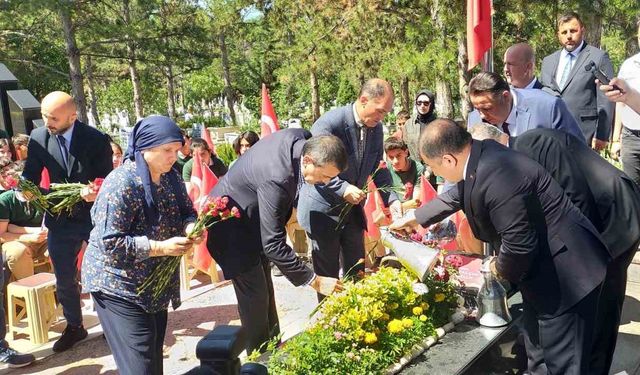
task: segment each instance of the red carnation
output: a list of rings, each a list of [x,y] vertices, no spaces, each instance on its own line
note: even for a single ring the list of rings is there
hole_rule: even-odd
[[[91,187],[93,191],[93,192],[98,193],[104,181],[104,178],[97,178],[91,183]]]
[[[378,166],[378,169],[387,169],[387,163],[383,160],[381,160]]]

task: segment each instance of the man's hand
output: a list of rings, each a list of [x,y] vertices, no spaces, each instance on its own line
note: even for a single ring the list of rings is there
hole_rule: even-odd
[[[96,198],[97,194],[97,193],[91,186],[87,186],[83,188],[82,187],[80,194],[83,200],[87,202],[94,202]]]
[[[617,78],[613,78],[608,85],[601,84],[597,79],[595,84],[599,85],[599,89],[604,92],[607,97],[610,101],[626,103],[629,95],[630,89],[627,83],[622,79]],[[614,85],[621,89],[621,90],[614,88]]]
[[[396,220],[401,218],[403,214],[403,208],[402,204],[399,200],[395,200],[389,207],[391,218],[392,220]]]
[[[339,292],[343,290],[343,286],[342,281],[334,278],[321,276],[316,276],[315,280],[311,283],[311,287],[317,291],[320,294],[327,296],[335,292]]]
[[[619,141],[615,141],[611,143],[610,154],[613,160],[618,160],[620,156],[621,147],[621,143]]]
[[[163,241],[150,241],[151,247],[150,256],[179,256],[183,255],[190,250],[193,246],[193,241],[185,237],[173,237]]]
[[[360,189],[353,185],[349,184],[348,185],[343,196],[343,198],[348,202],[355,205],[360,203],[366,196],[366,194]]]
[[[408,200],[402,203],[402,206],[403,212],[407,211],[411,209],[415,209],[419,207],[421,203],[421,202],[419,198],[415,198],[415,199]]]
[[[188,223],[185,228],[185,233],[188,237],[193,230],[195,226],[195,223],[193,222],[189,223]],[[204,239],[204,231],[201,235],[195,238],[191,238],[192,242],[193,240],[194,245],[199,245]]]
[[[417,221],[415,217],[415,211],[409,211],[405,216],[391,223],[388,230],[390,230],[404,236],[410,235],[418,225]]]
[[[599,152],[603,150],[607,147],[608,141],[600,140],[594,137],[592,141],[592,147],[595,151]]]

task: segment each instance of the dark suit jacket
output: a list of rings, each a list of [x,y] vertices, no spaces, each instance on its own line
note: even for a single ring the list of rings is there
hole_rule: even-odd
[[[112,169],[112,150],[107,136],[98,130],[77,121],[74,124],[69,154],[70,171],[66,169],[57,139],[49,133],[45,127],[35,129],[31,132],[28,147],[28,155],[23,173],[24,177],[38,185],[40,182],[42,170],[47,167],[51,183],[59,183],[72,182],[87,183],[97,178],[104,178]],[[76,205],[71,215],[64,214],[53,216],[46,214],[45,223],[49,229],[54,230],[89,234],[92,227],[90,215],[92,204],[82,201]]]
[[[367,138],[362,163],[358,164],[357,155],[357,126],[353,112],[353,104],[334,109],[326,113],[317,120],[312,127],[311,131],[313,135],[333,135],[341,139],[346,149],[348,157],[348,168],[326,185],[303,185],[298,204],[298,222],[306,231],[310,232],[310,212],[316,212],[328,215],[336,221],[341,210],[340,205],[345,202],[342,197],[348,183],[360,188],[364,187],[369,176],[375,171],[383,157],[383,131],[381,122],[375,128],[367,128]],[[385,169],[377,173],[374,179],[376,186],[391,186],[392,182],[389,171]],[[381,192],[384,202],[390,203],[398,199],[395,193],[387,193]],[[365,225],[362,207],[357,205],[353,211],[357,212],[364,229]]]
[[[273,262],[294,285],[298,286],[310,281],[314,273],[300,261],[291,247],[286,244],[286,224],[292,213],[300,180],[300,160],[303,146],[311,135],[306,129],[284,129],[262,139],[249,149],[219,181],[210,194],[211,197],[228,196],[230,201],[229,205],[238,207],[241,213],[241,219],[231,219],[212,226],[209,230],[207,245],[212,256],[220,265],[226,278],[233,278],[258,264],[262,253]]]
[[[574,137],[566,133],[547,129],[533,129],[516,138],[511,138],[510,145],[513,149],[523,153],[536,161],[546,169],[560,185],[572,201],[594,225],[599,231],[613,258],[616,258],[626,252],[640,240],[640,189],[626,174],[606,161],[590,148]]]
[[[562,189],[542,167],[526,156],[509,149],[492,140],[473,142],[465,179],[458,184],[457,189],[451,189],[416,211],[418,222],[423,225],[435,223],[459,209],[463,209],[475,236],[499,249],[497,267],[499,273],[509,281],[517,284],[525,300],[533,306],[539,315],[554,316],[560,314],[576,304],[603,281],[609,256],[607,250],[595,228],[569,200]]]
[[[555,78],[559,63],[561,50],[557,51],[543,59],[541,70],[541,80],[542,84],[559,93],[578,122],[587,141],[590,142],[594,134],[597,139],[609,141],[613,120],[614,104],[607,99],[603,92],[596,87],[595,78],[592,73],[585,70],[585,65],[592,60],[602,69],[609,78],[613,78],[613,68],[607,53],[595,47],[589,45],[585,43],[583,48],[574,64],[564,87],[560,88]]]

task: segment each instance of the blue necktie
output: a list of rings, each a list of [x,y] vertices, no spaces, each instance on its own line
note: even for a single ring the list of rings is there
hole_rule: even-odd
[[[68,149],[66,144],[66,140],[63,135],[58,135],[57,138],[59,142],[62,155],[65,166],[65,167],[68,171],[69,168],[68,161]]]
[[[572,53],[568,53],[568,60],[565,65],[562,74],[560,83],[560,87],[563,88],[568,78],[573,65],[573,59],[574,57]]]

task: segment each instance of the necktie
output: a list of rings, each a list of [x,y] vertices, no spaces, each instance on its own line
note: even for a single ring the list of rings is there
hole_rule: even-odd
[[[568,78],[573,65],[573,61],[574,57],[573,54],[569,53],[568,55],[568,59],[564,67],[562,74],[560,83],[560,87],[563,88]]]
[[[57,138],[60,145],[60,147],[65,167],[68,171],[68,149],[66,144],[66,140],[63,135],[58,135]]]
[[[509,126],[509,124],[505,122],[502,125],[502,129],[505,134],[510,135]]]
[[[363,126],[358,126],[359,137],[358,142],[358,161],[361,162],[364,156],[364,152],[366,143],[367,131],[366,126],[362,125]]]

